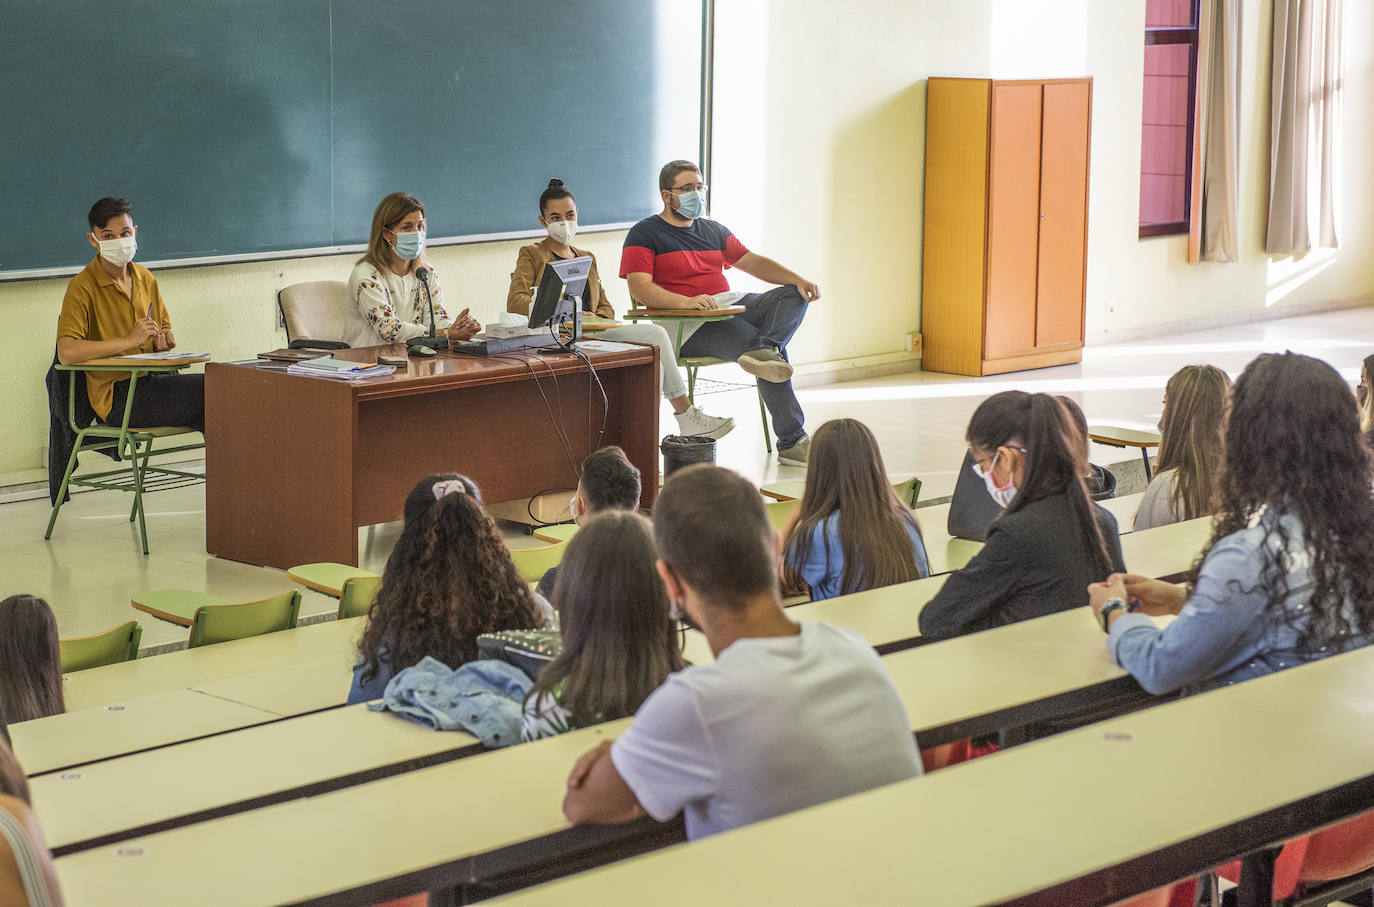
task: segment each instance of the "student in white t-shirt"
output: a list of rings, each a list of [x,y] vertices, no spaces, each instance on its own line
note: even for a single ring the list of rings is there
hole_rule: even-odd
[[[443,292],[436,269],[424,257],[427,226],[423,203],[407,193],[395,192],[385,197],[376,208],[372,221],[367,252],[355,265],[348,280],[348,293],[362,319],[349,319],[348,336],[337,338],[355,347],[401,342],[430,334],[430,301],[432,297],[435,332],[453,341],[468,340],[481,329],[466,308],[454,319],[445,310]],[[426,271],[428,294],[416,271],[423,267]]]
[[[613,743],[607,741],[578,760],[569,778],[563,811],[572,822],[619,822],[645,813],[663,822],[684,811],[688,837],[695,839],[921,774],[922,767],[904,707],[878,656],[857,633],[822,622],[793,623],[782,611],[776,571],[778,544],[755,487],[736,473],[701,464],[676,472],[657,499],[653,517],[659,569],[671,599],[704,631],[717,661],[675,673],[641,705],[629,730]]]

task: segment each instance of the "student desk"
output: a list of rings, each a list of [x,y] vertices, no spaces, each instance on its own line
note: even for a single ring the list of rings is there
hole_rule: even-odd
[[[560,809],[564,780],[573,762],[599,738],[618,736],[629,723],[627,719],[498,753],[485,754],[367,784],[130,840],[121,845],[142,853],[136,858],[120,857],[119,848],[107,846],[65,856],[57,862],[65,894],[74,906],[106,896],[109,904],[136,903],[139,895],[154,903],[193,883],[230,903],[271,903],[321,896],[436,866],[430,879],[411,883],[418,888],[442,879],[451,887],[457,878],[481,881],[539,860],[557,860],[589,828],[567,833]],[[1135,687],[1106,655],[1101,631],[1084,608],[884,658],[923,746],[960,738],[972,728],[988,726],[1015,710],[1027,711],[1036,696],[1053,699],[1114,685]],[[120,779],[152,775],[156,763],[177,764],[170,754],[224,746],[232,737],[249,744],[264,732],[296,737],[290,726],[321,718],[313,716],[120,761],[144,764],[136,772],[108,772],[107,787],[120,788]],[[144,808],[137,795],[115,789],[104,795],[129,810],[143,810],[132,822],[146,822],[165,807],[160,793]],[[565,837],[499,853],[502,849],[557,833]],[[73,820],[90,829],[94,822],[79,816],[80,802],[67,803]],[[373,900],[405,893],[405,887],[369,891]],[[256,871],[236,880],[231,867],[253,865]],[[645,840],[651,831],[642,827],[625,833]],[[267,773],[302,775],[268,765]],[[50,828],[50,838],[66,840]],[[387,828],[385,835],[365,830]]]
[[[570,355],[541,356],[525,352],[478,358],[445,351],[431,359],[412,359],[392,376],[355,382],[296,376],[251,365],[210,363],[206,377],[206,546],[210,554],[283,569],[314,561],[358,564],[357,527],[396,520],[414,483],[427,474],[457,471],[474,478],[488,501],[520,500],[559,484],[575,485],[579,459],[596,446],[618,443],[644,475],[656,475],[658,451],[659,377],[656,348],[646,346],[620,352],[590,354],[608,401],[603,435],[600,393],[580,359]],[[336,351],[335,358],[371,361],[381,354],[406,356],[403,344]],[[651,507],[657,487],[646,482],[640,506]],[[563,415],[553,401],[570,401]]]
[[[522,893],[511,900],[512,905],[766,903],[1103,904],[1157,887],[1258,848],[1374,807],[1374,696],[1367,679],[1374,670],[1374,650],[1366,649],[1076,730],[987,758]],[[1198,729],[1206,729],[1206,759],[1198,759]]]
[[[329,621],[244,639],[138,659],[134,661],[74,672],[64,677],[67,708],[74,710],[119,703],[157,693],[186,689],[255,673],[325,660],[352,667],[351,653],[364,626],[363,617],[338,621]],[[340,697],[347,696],[346,681]]]
[[[211,697],[189,690],[177,690],[129,700],[117,705],[95,706],[9,726],[15,753],[27,774],[34,775],[229,730],[274,721],[279,715],[243,704]]]
[[[916,512],[923,534],[928,546],[934,541],[944,540],[952,538],[948,531],[948,518],[951,504],[947,502],[942,504],[917,508]],[[1144,496],[1143,492],[1095,502],[1116,517],[1119,534],[1125,535],[1133,531],[1134,519]]]
[[[198,906],[276,904],[326,895],[485,853],[555,832],[567,826],[560,809],[566,776],[575,759],[603,738],[619,735],[628,724],[628,719],[497,752],[482,754],[318,796],[288,802],[72,854],[56,860],[65,901],[72,907],[183,903],[191,891]],[[401,889],[373,900],[408,893]]]
[[[359,704],[80,767],[77,771],[50,774],[30,780],[33,802],[49,844],[56,855],[130,837],[173,823],[182,824],[282,799],[308,796],[480,752],[482,747],[475,737],[462,732],[437,732],[390,713],[376,713]]]

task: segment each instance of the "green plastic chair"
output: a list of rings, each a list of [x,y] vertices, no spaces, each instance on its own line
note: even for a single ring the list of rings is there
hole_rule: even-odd
[[[903,482],[893,486],[898,498],[914,510],[917,504],[922,486],[921,480],[915,476]]]
[[[512,559],[519,573],[527,582],[537,583],[548,569],[559,564],[567,546],[566,542],[533,548],[510,550]]]
[[[128,621],[102,633],[59,641],[61,669],[64,674],[91,668],[131,661],[137,658],[142,632],[140,624],[136,621]]]
[[[288,578],[310,589],[334,598],[340,598],[348,580],[354,578],[371,578],[380,579],[380,575],[371,571],[345,564],[329,562],[319,562],[292,567],[286,571]]]
[[[782,530],[793,513],[797,511],[800,503],[799,498],[780,501],[765,501],[764,506],[770,522],[775,529]]]
[[[177,589],[169,589],[142,593],[138,597],[131,599],[131,606],[136,610],[141,611],[159,619],[188,628],[192,626],[196,611],[203,606],[233,604],[232,600],[193,590]]]
[[[551,544],[555,544],[568,541],[576,534],[579,528],[576,523],[560,523],[535,527],[531,533],[532,537]]]
[[[674,353],[678,365],[684,369],[687,379],[687,395],[690,403],[695,404],[695,386],[699,370],[704,367],[729,363],[733,361],[711,357],[682,357],[681,349],[688,326],[698,326],[702,324],[728,320],[736,316],[734,312],[710,315],[674,316],[661,322],[672,338]],[[769,453],[773,452],[767,409],[760,394],[758,399],[766,448]],[[626,313],[625,320],[635,322],[646,320],[655,321],[655,310],[646,308],[633,308]],[[668,327],[669,319],[676,328],[675,332]]]
[[[338,619],[342,619],[367,616],[379,589],[381,581],[381,576],[362,577],[356,576],[345,581],[339,598]]]
[[[77,436],[43,538],[51,539],[59,512],[71,486],[133,492],[133,500],[129,520],[138,522],[143,554],[149,554],[143,499],[144,492],[171,489],[205,482],[204,474],[149,464],[154,452],[154,442],[161,439],[195,433],[193,428],[182,426],[130,428],[129,421],[136,392],[138,373],[134,371],[129,379],[126,404],[120,425],[116,426],[101,422],[81,427],[76,416],[77,382],[69,375],[68,422]],[[82,451],[114,451],[125,464],[115,469],[74,476],[79,456]],[[83,364],[55,365],[58,370],[69,372],[129,372],[128,367]],[[175,372],[190,366],[139,362],[138,369],[143,372]],[[156,450],[156,454],[163,455],[204,449],[204,441]]]
[[[259,601],[239,604],[203,605],[195,611],[187,648],[192,648],[296,628],[302,594],[296,589]]]

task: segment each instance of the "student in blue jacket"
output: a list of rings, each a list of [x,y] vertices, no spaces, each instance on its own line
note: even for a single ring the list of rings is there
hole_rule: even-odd
[[[1176,585],[1127,574],[1090,586],[1091,606],[1108,631],[1107,645],[1116,660],[1150,692],[1198,691],[1250,679],[1367,644],[1374,636],[1374,511],[1370,455],[1360,435],[1356,405],[1340,375],[1325,362],[1292,353],[1263,355],[1251,363],[1234,386],[1226,439],[1219,508],[1211,540],[1189,583]],[[1178,614],[1162,631],[1147,615]]]

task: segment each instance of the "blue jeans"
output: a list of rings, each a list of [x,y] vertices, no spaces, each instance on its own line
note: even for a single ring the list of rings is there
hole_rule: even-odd
[[[744,306],[746,311],[728,320],[706,323],[696,330],[680,349],[683,356],[707,356],[733,361],[748,352],[762,348],[774,348],[786,359],[786,345],[801,324],[808,304],[796,288],[788,284],[763,293],[747,294],[734,304]],[[770,415],[780,451],[790,448],[805,437],[803,412],[790,382],[775,383],[757,379],[758,391]]]

